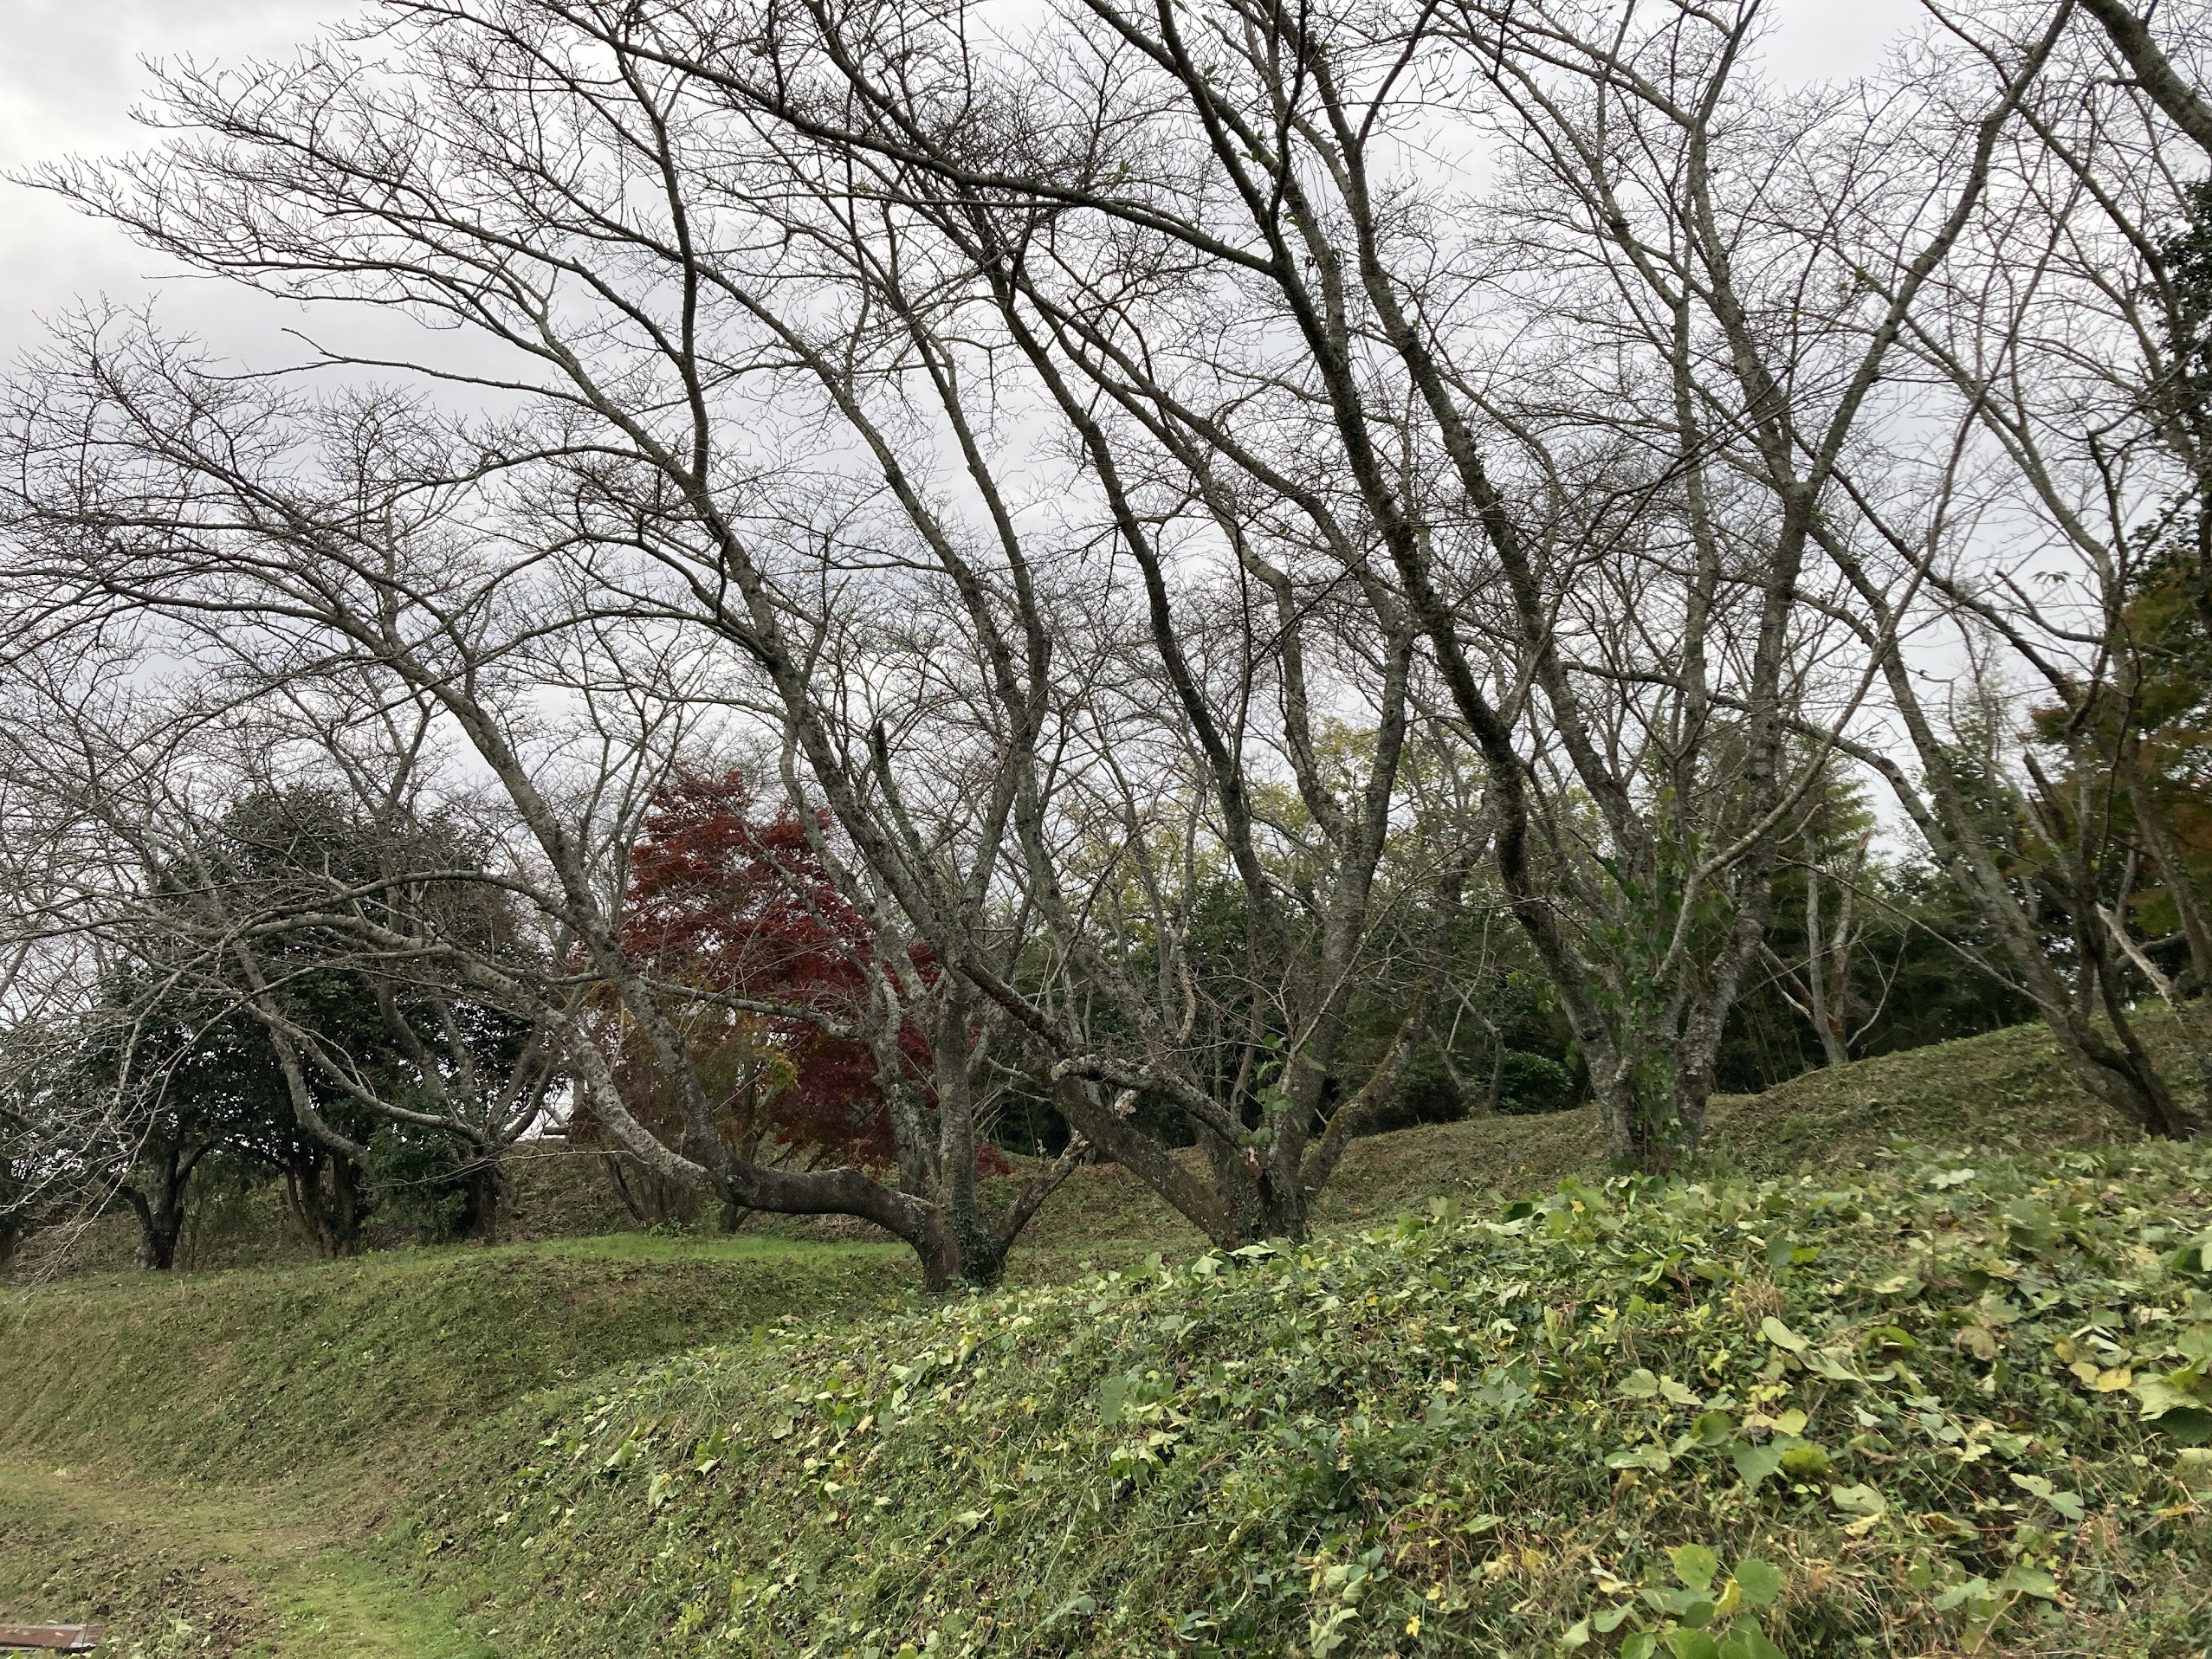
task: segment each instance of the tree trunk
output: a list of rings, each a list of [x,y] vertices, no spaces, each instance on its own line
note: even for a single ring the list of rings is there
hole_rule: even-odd
[[[310,1249],[319,1259],[330,1260],[362,1253],[362,1225],[366,1217],[361,1186],[362,1171],[350,1159],[333,1155],[318,1146],[307,1148],[285,1164],[288,1204]]]
[[[2163,811],[2153,797],[2142,767],[2139,743],[2128,741],[2120,758],[2133,816],[2159,878],[2175,907],[2189,952],[2191,989],[2202,991],[2212,987],[2212,932]]]
[[[500,1223],[509,1188],[503,1171],[496,1158],[487,1153],[475,1156],[464,1173],[464,1204],[457,1236],[488,1244],[498,1243]]]
[[[120,1189],[138,1217],[141,1233],[137,1261],[143,1269],[172,1271],[186,1216],[186,1200],[192,1176],[207,1148],[184,1149],[172,1146],[138,1167],[142,1178]]]

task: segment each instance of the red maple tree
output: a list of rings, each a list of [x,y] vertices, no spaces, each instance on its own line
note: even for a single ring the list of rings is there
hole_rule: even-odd
[[[760,1162],[784,1158],[882,1170],[896,1161],[889,1114],[878,1088],[876,1060],[869,1045],[806,1017],[812,1013],[851,1028],[869,1018],[872,931],[839,890],[805,822],[786,808],[765,814],[742,773],[728,770],[716,774],[680,771],[658,791],[634,848],[618,940],[628,959],[657,981],[703,993],[698,1001],[669,1001],[688,1041],[689,1064],[716,1099],[721,1134],[735,1152]],[[634,1032],[615,1044],[617,1079],[633,1113],[656,1132],[672,1132],[681,1116],[673,1089]],[[921,1034],[909,1024],[898,1032],[897,1044],[910,1079],[925,1088],[929,1055]],[[715,995],[791,1009],[789,1015],[741,1011],[706,999]],[[994,1173],[1011,1168],[996,1147],[978,1146],[979,1168]],[[936,971],[924,950],[909,958],[926,982]]]

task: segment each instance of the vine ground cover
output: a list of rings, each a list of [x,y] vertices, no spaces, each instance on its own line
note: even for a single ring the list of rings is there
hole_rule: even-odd
[[[2041,1159],[1897,1152],[1850,1181],[1580,1184],[1479,1217],[1445,1200],[1392,1226],[1301,1248],[1265,1246],[881,1317],[838,1331],[788,1325],[773,1343],[682,1355],[624,1383],[544,1395],[510,1429],[523,1457],[486,1445],[389,1543],[475,1599],[505,1649],[572,1653],[935,1655],[1599,1653],[1722,1659],[1859,1651],[2195,1655],[2212,1638],[2212,1149],[2144,1146]]]

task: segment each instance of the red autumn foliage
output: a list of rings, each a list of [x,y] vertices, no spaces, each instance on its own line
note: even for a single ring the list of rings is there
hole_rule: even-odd
[[[857,1026],[870,1011],[866,966],[874,940],[810,842],[807,824],[786,810],[764,816],[740,772],[679,773],[659,791],[634,848],[619,939],[627,957],[656,979],[738,997],[812,1010]],[[875,1057],[866,1043],[831,1034],[805,1018],[737,1012],[700,1003],[682,1016],[694,1068],[719,1099],[721,1134],[734,1151],[756,1160],[782,1153],[809,1162],[883,1169],[896,1161],[889,1114],[876,1088]],[[657,1133],[673,1133],[679,1118],[675,1098],[642,1044],[621,1044],[617,1074],[633,1111]],[[929,1055],[919,1032],[904,1029],[898,1045],[915,1081],[927,1079]],[[979,1165],[992,1173],[1010,1166],[994,1147],[979,1147]],[[915,961],[927,976],[932,965],[918,953]]]

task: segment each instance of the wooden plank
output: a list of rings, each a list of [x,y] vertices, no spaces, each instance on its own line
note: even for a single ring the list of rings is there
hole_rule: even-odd
[[[0,1648],[74,1653],[88,1652],[96,1648],[104,1637],[104,1626],[99,1624],[33,1625],[0,1623]]]

